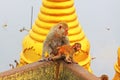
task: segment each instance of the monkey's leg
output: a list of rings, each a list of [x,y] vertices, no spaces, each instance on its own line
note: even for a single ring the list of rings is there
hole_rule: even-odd
[[[67,63],[72,63],[72,61],[71,61],[69,53],[67,53],[65,60]]]
[[[52,61],[52,59],[54,56],[53,52],[52,54],[51,52],[48,58],[47,57],[48,61]]]
[[[62,55],[57,55],[53,57],[52,58],[53,62],[54,61],[62,58]]]

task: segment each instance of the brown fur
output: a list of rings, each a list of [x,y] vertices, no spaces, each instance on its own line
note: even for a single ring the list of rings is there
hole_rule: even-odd
[[[57,54],[57,49],[56,48],[63,45],[68,44],[69,44],[69,40],[67,36],[68,34],[68,26],[65,22],[61,22],[52,27],[47,36],[46,37],[46,38],[43,44],[42,57],[43,60],[45,58],[45,54],[46,52],[51,56],[53,56]]]
[[[73,59],[73,54],[81,49],[81,44],[77,43],[75,43],[75,44],[71,46],[72,45],[64,45],[60,47],[58,47],[58,54],[51,59],[55,60],[58,59],[62,57],[65,57],[65,61],[69,63],[75,63]]]

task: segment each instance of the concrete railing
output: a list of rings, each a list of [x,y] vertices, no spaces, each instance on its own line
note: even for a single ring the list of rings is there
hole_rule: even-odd
[[[37,62],[23,66],[18,68],[12,69],[8,71],[2,72],[0,74],[0,80],[101,80],[101,79],[92,74],[86,70],[82,67],[77,64],[68,64],[62,61],[58,61],[52,62],[54,61],[51,61],[47,62]]]

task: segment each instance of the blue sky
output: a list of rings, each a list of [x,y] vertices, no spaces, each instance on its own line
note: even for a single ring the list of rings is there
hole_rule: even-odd
[[[111,80],[114,75],[114,65],[117,59],[117,50],[120,45],[120,36],[119,38],[120,31],[119,33],[120,27],[120,1],[118,0],[75,0],[75,4],[76,10],[80,24],[81,24],[84,31],[91,44],[90,53],[92,57],[96,57],[96,59],[92,60],[91,63],[91,67],[95,75],[99,76],[103,74],[107,74],[110,78]],[[28,34],[29,33],[25,31],[23,32],[19,32],[20,29],[24,27],[28,29],[30,29],[30,22],[31,10],[31,6],[35,7],[34,8],[33,22],[34,22],[37,16],[40,9],[41,1],[42,0],[0,0],[0,56],[0,72],[10,69],[9,64],[10,63],[14,63],[14,59],[19,60],[19,56],[22,49],[22,41],[24,37],[24,36]],[[4,23],[5,24],[9,25],[7,27],[3,27]],[[110,30],[107,30],[107,28],[110,28]]]

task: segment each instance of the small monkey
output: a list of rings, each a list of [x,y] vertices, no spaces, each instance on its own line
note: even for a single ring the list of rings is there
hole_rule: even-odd
[[[68,36],[68,27],[67,23],[63,22],[61,22],[57,24],[52,27],[49,32],[47,36],[46,37],[46,38],[43,43],[42,58],[42,60],[45,60],[45,55],[46,51],[50,56],[55,56],[57,53],[57,47],[67,44],[69,44],[69,40],[67,36]]]
[[[65,61],[68,63],[75,63],[73,59],[73,54],[76,52],[81,50],[81,44],[79,43],[75,43],[75,44],[71,46],[72,45],[64,45],[60,47],[58,47],[58,51],[57,55],[52,58],[52,60],[60,59],[60,58],[64,57]]]

